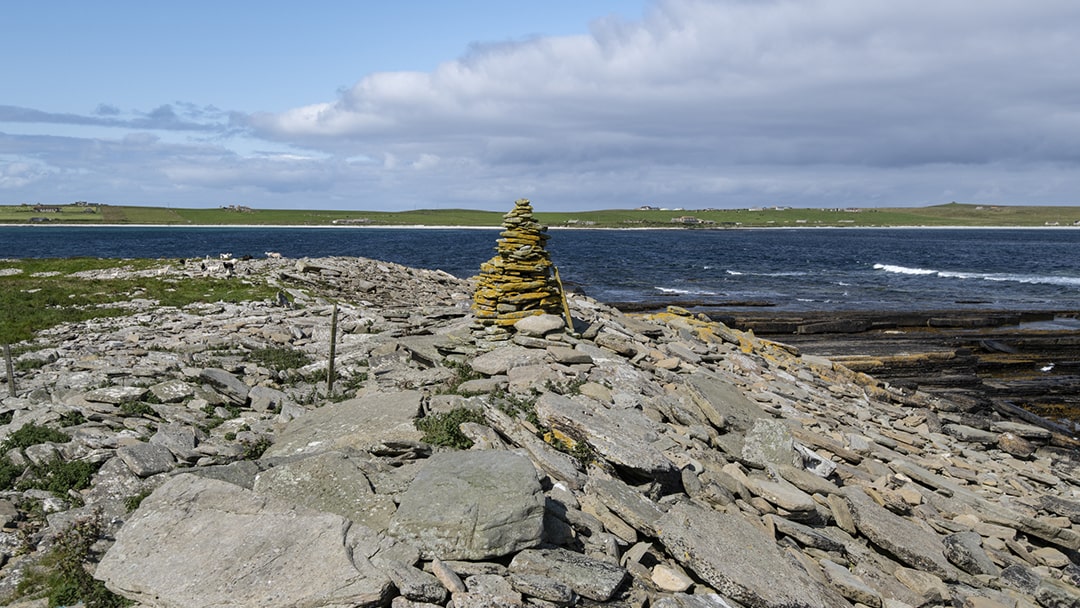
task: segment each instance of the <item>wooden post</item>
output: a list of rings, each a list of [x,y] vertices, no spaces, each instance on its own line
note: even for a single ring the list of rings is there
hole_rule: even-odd
[[[9,344],[4,343],[3,350],[6,366],[8,386],[8,392],[10,397],[16,397],[16,389],[13,363]]]
[[[559,273],[558,268],[553,265],[554,277],[558,285],[564,315],[567,326],[572,335],[574,332],[574,326],[564,288]]]
[[[330,335],[329,362],[327,376],[327,391],[328,395],[333,395],[333,386],[335,378],[336,335],[337,331],[338,313],[338,307],[336,303],[333,306],[332,313]]]

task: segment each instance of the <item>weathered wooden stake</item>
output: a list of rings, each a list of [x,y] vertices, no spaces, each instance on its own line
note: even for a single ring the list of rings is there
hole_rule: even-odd
[[[329,361],[327,376],[327,393],[333,395],[333,386],[335,378],[336,337],[338,317],[338,308],[335,302],[332,311],[330,338]]]
[[[3,351],[6,367],[8,386],[8,392],[10,397],[16,397],[16,389],[13,363],[9,344],[5,343],[3,346]]]
[[[565,292],[565,290],[559,274],[558,267],[552,266],[554,273],[554,277],[558,286],[564,315],[565,315],[565,321],[570,332],[572,335],[574,332],[574,326]]]

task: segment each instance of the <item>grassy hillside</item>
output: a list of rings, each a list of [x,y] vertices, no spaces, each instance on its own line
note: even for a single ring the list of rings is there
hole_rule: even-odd
[[[536,214],[538,220],[552,227],[687,227],[694,228],[864,226],[1063,226],[1080,225],[1080,206],[985,206],[952,203],[944,205],[916,208],[810,209],[650,210],[623,209],[570,212],[544,212],[541,205]],[[274,225],[319,226],[338,224],[368,226],[498,226],[501,222],[502,212],[457,209],[419,210],[396,212],[374,211],[295,210],[231,208],[172,208],[129,206],[91,206],[67,205],[44,208],[21,206],[0,206],[0,223],[143,224],[178,225]]]

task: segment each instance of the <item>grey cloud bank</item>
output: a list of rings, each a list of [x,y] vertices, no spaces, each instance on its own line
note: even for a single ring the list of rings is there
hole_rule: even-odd
[[[0,203],[90,201],[201,206],[238,202],[267,207],[377,208],[390,209],[447,206],[501,209],[518,197],[531,197],[539,209],[597,208],[655,203],[693,207],[735,207],[780,203],[799,206],[935,204],[952,200],[1007,204],[1080,204],[1080,85],[1072,66],[1080,51],[1080,3],[1052,0],[1032,4],[1017,1],[868,3],[854,0],[764,1],[759,2],[671,0],[651,4],[642,20],[599,19],[585,35],[477,45],[431,72],[369,73],[334,98],[280,113],[223,110],[178,102],[129,116],[107,100],[86,117],[0,106]],[[94,126],[100,133],[67,135],[68,125]]]

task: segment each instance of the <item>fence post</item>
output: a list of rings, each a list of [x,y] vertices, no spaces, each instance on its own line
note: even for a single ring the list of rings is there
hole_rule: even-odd
[[[335,378],[336,336],[337,331],[338,313],[338,307],[336,303],[333,305],[331,322],[330,335],[329,362],[327,376],[327,391],[328,395],[332,395]]]
[[[8,385],[8,392],[10,397],[16,397],[16,391],[14,370],[11,353],[10,345],[4,342],[3,349],[3,354],[5,359]]]

